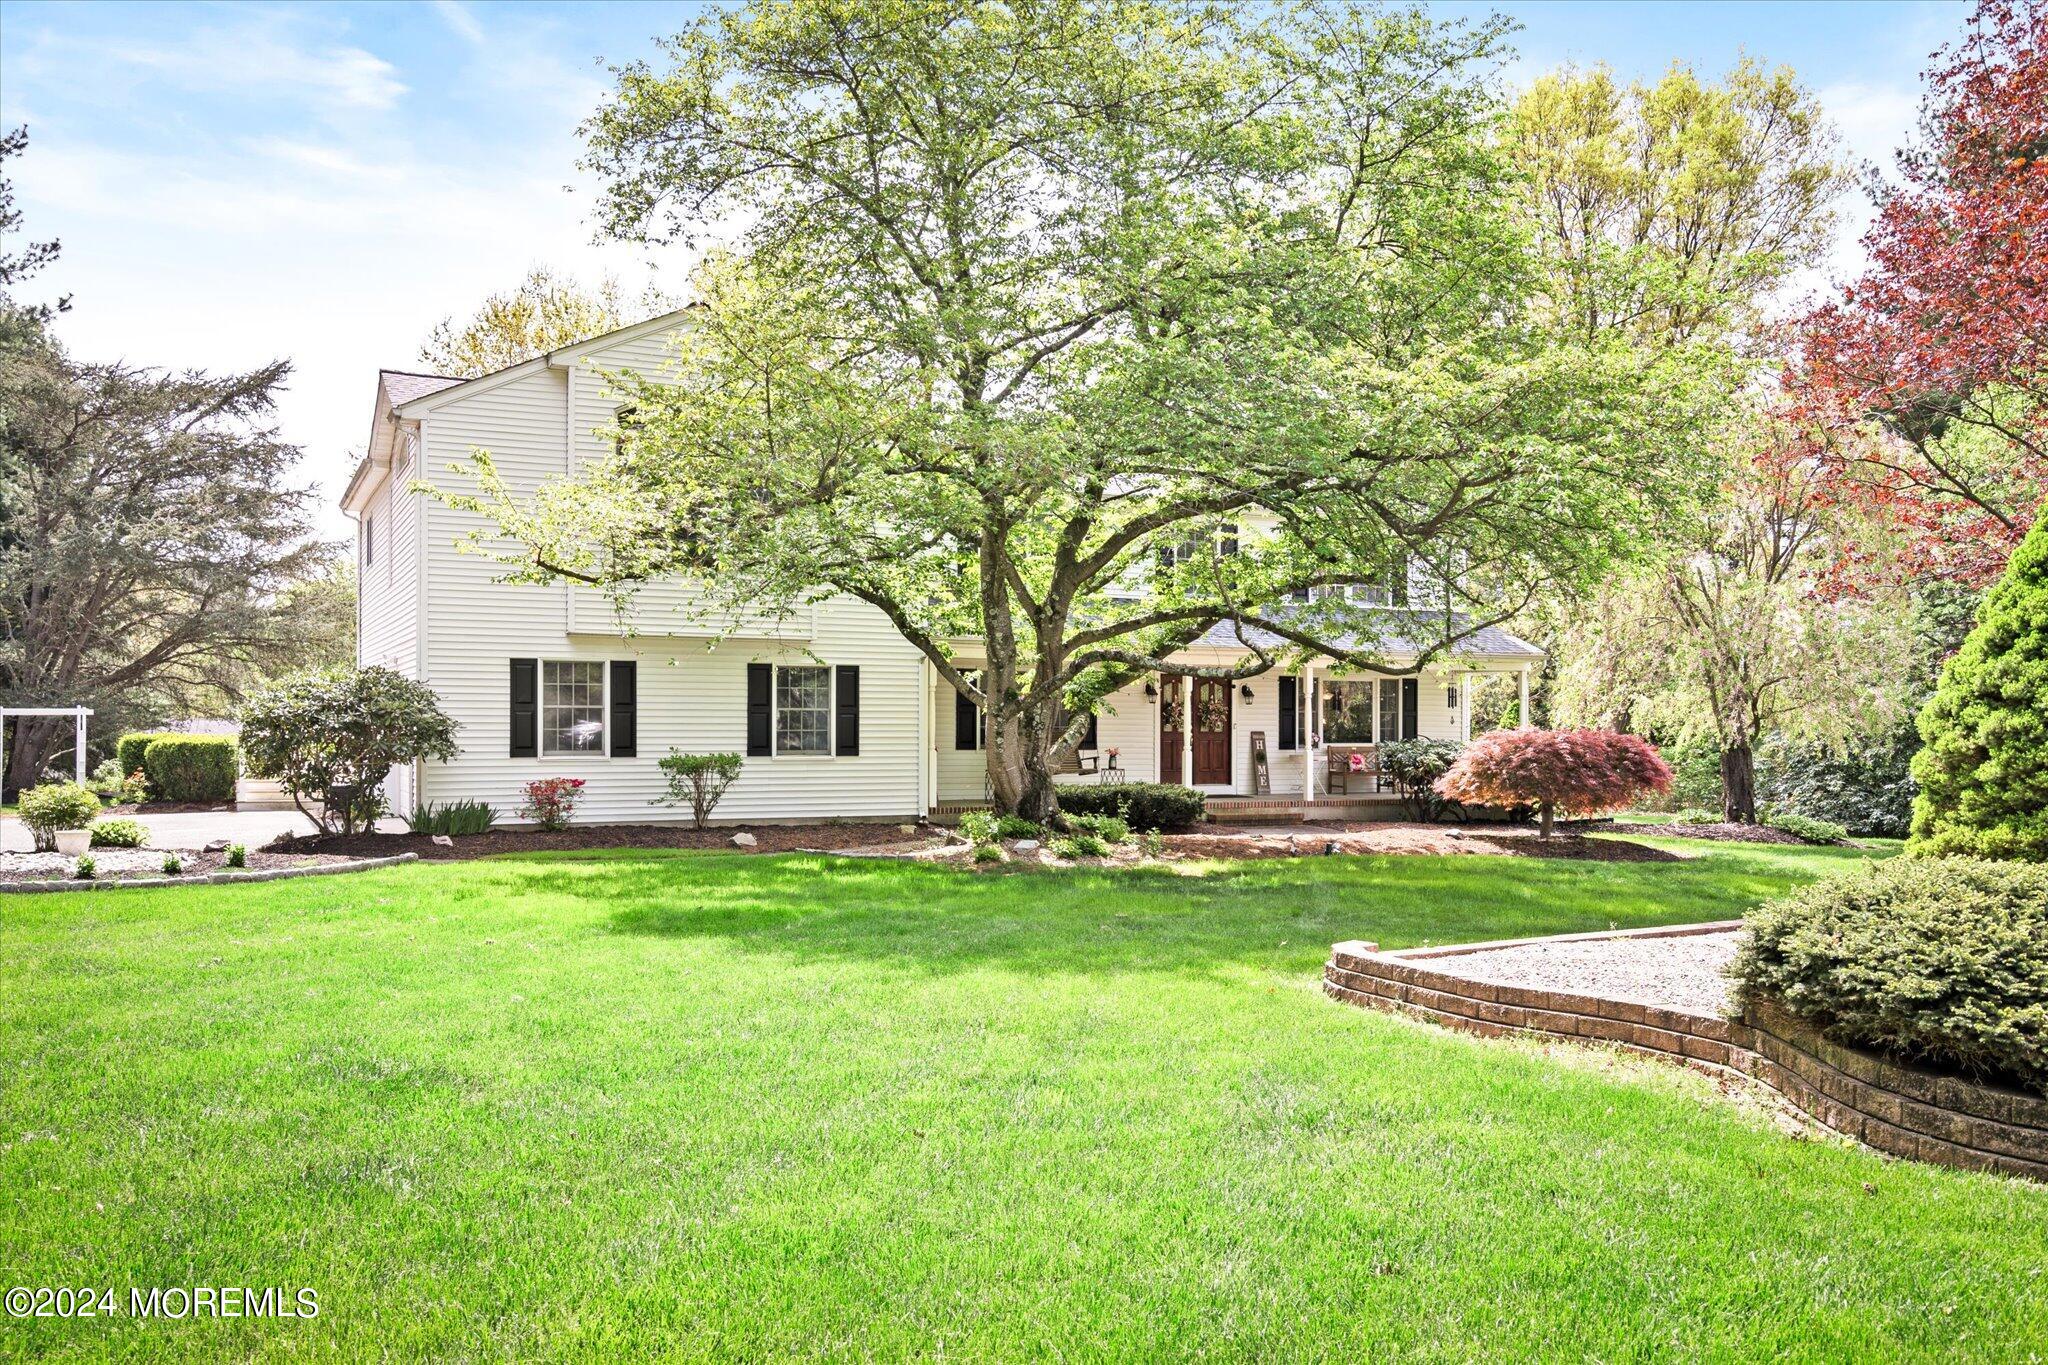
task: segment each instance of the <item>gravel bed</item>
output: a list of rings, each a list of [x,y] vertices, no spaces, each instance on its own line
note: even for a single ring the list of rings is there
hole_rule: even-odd
[[[1490,983],[1565,991],[1645,1004],[1708,1017],[1724,1015],[1728,1004],[1728,983],[1721,973],[1734,956],[1739,931],[1652,938],[1625,938],[1531,944],[1426,960],[1430,969]]]

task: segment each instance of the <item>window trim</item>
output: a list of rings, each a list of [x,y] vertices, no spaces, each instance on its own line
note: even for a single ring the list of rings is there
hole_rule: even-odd
[[[812,761],[837,758],[837,670],[832,664],[805,663],[789,664],[774,660],[771,664],[769,695],[770,760]],[[826,723],[824,748],[820,751],[784,753],[782,749],[780,724],[781,706],[780,673],[787,668],[809,668],[822,670],[826,675],[824,711]]]
[[[562,658],[541,656],[537,663],[535,721],[535,760],[540,762],[610,760],[612,737],[610,721],[610,659]],[[549,730],[547,720],[547,670],[550,665],[573,665],[593,665],[599,669],[599,714],[601,746],[594,750],[566,750],[550,752],[547,748]]]
[[[375,562],[375,519],[373,514],[365,513],[361,520],[361,537],[359,549],[360,569],[372,568]]]
[[[1401,737],[1406,708],[1402,688],[1403,679],[1398,676],[1373,675],[1366,677],[1319,678],[1316,723],[1318,736],[1323,744],[1377,746],[1398,741]],[[1337,688],[1353,686],[1367,688],[1370,701],[1370,731],[1373,737],[1368,739],[1337,739],[1330,736],[1329,704]],[[1392,734],[1383,734],[1386,718],[1384,698],[1390,688],[1393,696]]]

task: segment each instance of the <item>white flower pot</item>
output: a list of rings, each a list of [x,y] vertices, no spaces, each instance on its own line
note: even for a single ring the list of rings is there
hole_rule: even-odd
[[[57,852],[65,856],[74,857],[85,854],[90,848],[90,834],[88,829],[57,830],[54,835]]]

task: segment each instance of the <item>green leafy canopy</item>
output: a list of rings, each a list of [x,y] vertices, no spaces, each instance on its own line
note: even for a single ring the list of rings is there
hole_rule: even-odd
[[[1556,323],[1501,142],[1493,74],[1505,28],[1331,5],[1242,8],[1067,0],[1008,6],[802,1],[709,12],[669,43],[663,68],[632,64],[585,131],[610,236],[694,243],[734,223],[699,267],[694,307],[664,374],[614,377],[631,401],[615,455],[537,493],[507,484],[482,452],[468,469],[477,491],[451,495],[517,542],[502,553],[517,575],[622,585],[684,574],[755,610],[838,591],[875,605],[990,714],[990,777],[1006,806],[1081,736],[1085,708],[1225,619],[1265,628],[1285,643],[1209,673],[1249,674],[1306,649],[1389,671],[1410,671],[1512,611],[1541,585],[1586,583],[1633,554],[1645,531],[1701,483],[1686,435],[1728,379],[1714,354]],[[1290,591],[1381,580],[1407,562],[1433,572],[1421,659],[1390,661],[1381,645],[1397,622],[1330,601],[1280,610]],[[952,640],[983,640],[988,666],[973,677],[955,667]]]

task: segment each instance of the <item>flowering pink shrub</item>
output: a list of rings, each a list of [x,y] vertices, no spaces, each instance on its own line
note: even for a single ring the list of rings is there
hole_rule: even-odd
[[[1668,790],[1674,776],[1654,746],[1639,737],[1610,731],[1517,729],[1491,732],[1474,740],[1436,783],[1436,790],[1446,797],[1469,804],[1538,807],[1544,837],[1550,835],[1555,810],[1577,815],[1592,815],[1626,807],[1643,794]]]
[[[531,820],[543,830],[558,831],[567,827],[573,818],[580,791],[586,784],[585,779],[563,777],[529,781],[524,788],[525,800],[519,813],[522,817]]]

